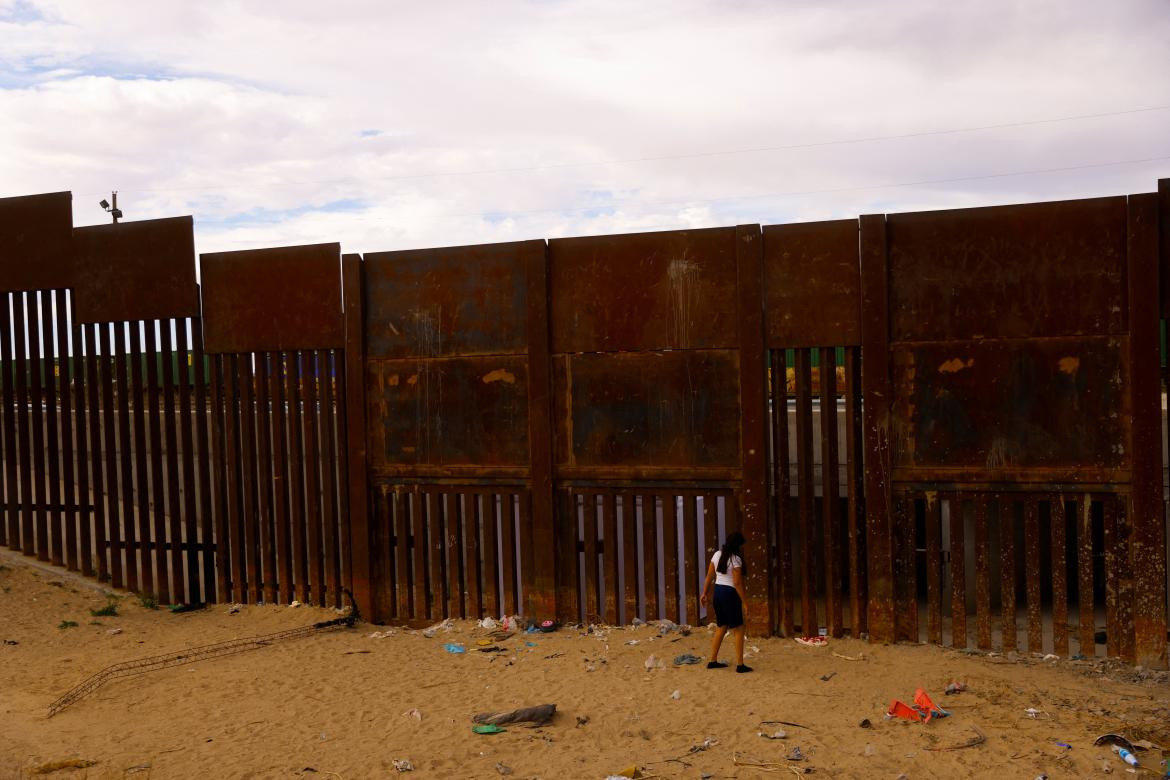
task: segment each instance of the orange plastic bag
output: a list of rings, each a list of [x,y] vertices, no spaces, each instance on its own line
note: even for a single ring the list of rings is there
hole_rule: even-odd
[[[924,714],[926,724],[933,718],[947,717],[949,713],[935,705],[923,688],[918,688],[915,692],[913,700],[917,709]]]
[[[887,717],[896,717],[918,722],[922,722],[922,716],[918,711],[906,704],[898,700],[894,700],[886,713]]]

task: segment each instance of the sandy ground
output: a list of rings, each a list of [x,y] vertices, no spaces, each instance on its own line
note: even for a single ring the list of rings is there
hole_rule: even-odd
[[[415,768],[410,777],[497,778],[508,768],[513,778],[602,778],[635,765],[648,777],[784,777],[806,771],[825,778],[1100,777],[1107,761],[1114,776],[1128,776],[1118,758],[1092,744],[1094,736],[1115,730],[1170,746],[1170,687],[1164,673],[1143,673],[1103,661],[1062,661],[969,654],[925,646],[885,646],[840,639],[823,648],[805,648],[785,639],[749,639],[752,675],[671,664],[685,652],[707,656],[708,630],[661,635],[655,626],[514,636],[498,643],[506,653],[477,653],[477,641],[489,633],[466,621],[432,636],[400,629],[384,639],[369,636],[383,627],[360,624],[237,654],[110,682],[51,719],[45,716],[49,702],[106,665],[223,640],[269,633],[336,617],[330,610],[253,605],[231,615],[223,605],[185,615],[147,609],[123,593],[116,617],[91,617],[108,599],[93,583],[0,552],[0,736],[0,778],[25,777],[46,763],[76,758],[94,762],[89,768],[56,770],[55,778],[365,778],[397,776],[393,760],[409,759]],[[471,733],[471,715],[548,702],[558,704],[558,716],[546,727],[511,726],[495,736]],[[892,698],[909,701],[921,685],[952,715],[926,725],[883,718]],[[944,697],[942,688],[954,678],[970,686],[966,693]],[[1162,758],[1152,751],[1139,754],[1147,777]],[[461,656],[444,651],[445,642],[462,642],[469,650]],[[987,738],[981,745],[951,750],[979,733]],[[648,671],[644,662],[652,654],[666,664]],[[798,746],[806,760],[786,761],[784,756]],[[735,766],[736,759],[777,767]],[[785,740],[759,736],[785,730]]]

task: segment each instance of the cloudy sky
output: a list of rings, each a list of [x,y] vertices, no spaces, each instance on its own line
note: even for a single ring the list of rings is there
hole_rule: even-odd
[[[350,252],[572,235],[849,217],[864,213],[1146,192],[1170,174],[1170,1],[1078,0],[964,3],[825,1],[517,2],[220,2],[0,0],[0,196],[71,189],[77,225],[106,221],[96,202],[115,188],[128,219],[194,214],[199,251],[337,240]]]

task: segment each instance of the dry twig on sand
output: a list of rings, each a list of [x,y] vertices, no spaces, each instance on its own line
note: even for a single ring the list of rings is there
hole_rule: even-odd
[[[963,749],[977,746],[986,742],[986,737],[980,729],[974,725],[970,728],[975,732],[974,736],[963,742],[948,746],[940,747],[927,747],[926,750],[939,752]]]

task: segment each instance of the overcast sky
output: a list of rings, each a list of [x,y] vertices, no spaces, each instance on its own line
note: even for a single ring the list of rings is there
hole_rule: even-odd
[[[193,213],[199,252],[337,240],[347,252],[560,236],[850,217],[865,213],[1147,192],[1170,173],[1170,1],[946,2],[600,2],[172,2],[0,0],[0,196],[71,189],[76,225],[107,221],[96,202],[115,188],[128,220]]]

